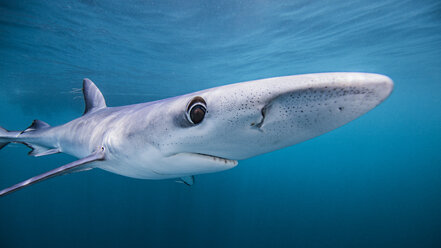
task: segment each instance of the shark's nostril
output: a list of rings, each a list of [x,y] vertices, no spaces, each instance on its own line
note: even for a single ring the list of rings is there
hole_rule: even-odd
[[[262,118],[260,122],[254,125],[253,124],[255,123],[252,123],[252,126],[254,126],[260,129],[261,128],[263,124],[265,119],[266,113],[270,107],[270,105],[265,105],[261,110],[261,112]]]

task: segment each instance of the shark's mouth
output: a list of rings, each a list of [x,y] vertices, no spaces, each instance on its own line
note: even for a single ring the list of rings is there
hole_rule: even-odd
[[[237,160],[232,160],[220,157],[207,154],[197,153],[184,153],[184,154],[196,157],[200,159],[208,160],[206,161],[209,162],[215,162],[220,164],[224,164],[228,166],[235,166],[239,163],[238,162]]]
[[[234,167],[238,164],[238,161],[224,158],[207,154],[196,153],[188,152],[181,152],[168,156],[162,165],[157,167],[153,172],[158,175],[165,176],[169,178],[174,178],[192,175],[208,173],[216,172],[230,169]]]

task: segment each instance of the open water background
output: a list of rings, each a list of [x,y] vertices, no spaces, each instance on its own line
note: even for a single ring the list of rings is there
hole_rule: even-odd
[[[62,124],[79,116],[83,113],[83,99],[79,90],[83,78],[88,77],[98,85],[110,106],[151,101],[221,85],[269,77],[306,73],[340,71],[358,71],[386,74],[394,80],[395,88],[389,99],[369,113],[341,128],[298,145],[243,161],[234,170],[198,176],[193,187],[186,187],[171,180],[155,181],[132,179],[97,170],[55,178],[32,186],[0,199],[0,247],[348,247],[441,247],[441,2],[425,0],[283,1],[257,0],[229,1],[98,1],[0,0],[0,125],[10,130],[24,129],[36,118],[54,125]],[[28,147],[11,145],[0,151],[0,189],[72,161],[71,157],[62,154],[36,158],[26,156]]]

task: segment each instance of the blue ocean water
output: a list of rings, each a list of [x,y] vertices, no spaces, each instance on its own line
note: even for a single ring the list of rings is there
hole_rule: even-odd
[[[0,199],[0,247],[329,247],[441,247],[441,36],[441,1],[358,0],[350,1],[307,0],[293,1],[248,0],[238,1],[96,1],[0,0],[0,125],[11,130],[24,129],[36,118],[56,126],[81,116],[84,104],[80,91],[82,78],[88,77],[98,84],[110,107],[155,100],[231,83],[276,76],[333,71],[355,71],[381,73],[390,76],[395,82],[394,92],[383,104],[355,121],[322,136],[288,148],[242,161],[233,170],[197,176],[195,186],[187,187],[169,180],[159,181],[137,180],[97,170],[58,177],[32,186]],[[0,151],[0,189],[72,161],[72,157],[61,154],[37,158],[26,156],[28,147],[11,145]]]

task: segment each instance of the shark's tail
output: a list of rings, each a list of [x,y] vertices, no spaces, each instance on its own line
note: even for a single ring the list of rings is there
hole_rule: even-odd
[[[29,155],[34,156],[41,156],[58,153],[61,151],[57,148],[47,146],[47,142],[40,142],[38,136],[43,135],[48,131],[49,133],[51,128],[47,123],[41,121],[35,120],[32,125],[23,131],[9,131],[1,127],[0,128],[0,150],[10,143],[21,143],[32,149]],[[0,190],[0,197],[4,196],[19,189],[49,178],[74,172],[92,169],[88,164],[93,162],[105,160],[104,148],[101,148],[85,157],[75,161],[49,171],[33,177],[7,188]]]
[[[32,149],[29,155],[34,156],[42,156],[62,152],[59,142],[56,141],[59,134],[57,127],[52,127],[43,121],[35,120],[28,128],[23,131],[9,131],[1,127],[0,128],[0,150],[10,143],[19,143],[24,144]],[[0,191],[0,197],[22,188],[43,180],[57,176],[80,171],[88,170],[94,168],[90,163],[92,163],[105,160],[105,154],[104,147],[101,147],[87,156],[75,161],[39,175],[7,188]],[[83,91],[86,102],[86,106],[84,114],[88,114],[101,109],[106,108],[105,100],[102,94],[93,82],[86,78],[83,82]]]
[[[5,129],[1,127],[0,128],[0,149],[4,148],[6,145],[10,143],[10,140],[9,142],[7,138],[8,136],[8,131]]]
[[[39,120],[34,120],[29,127],[22,131],[9,131],[1,127],[0,128],[0,149],[4,148],[4,147],[10,143],[20,143],[27,146],[32,149],[28,154],[32,156],[42,156],[57,153],[59,152],[59,149],[55,147],[46,147],[48,146],[41,143],[43,142],[38,142],[38,139],[35,139],[35,134],[48,129],[51,128],[49,124]]]

